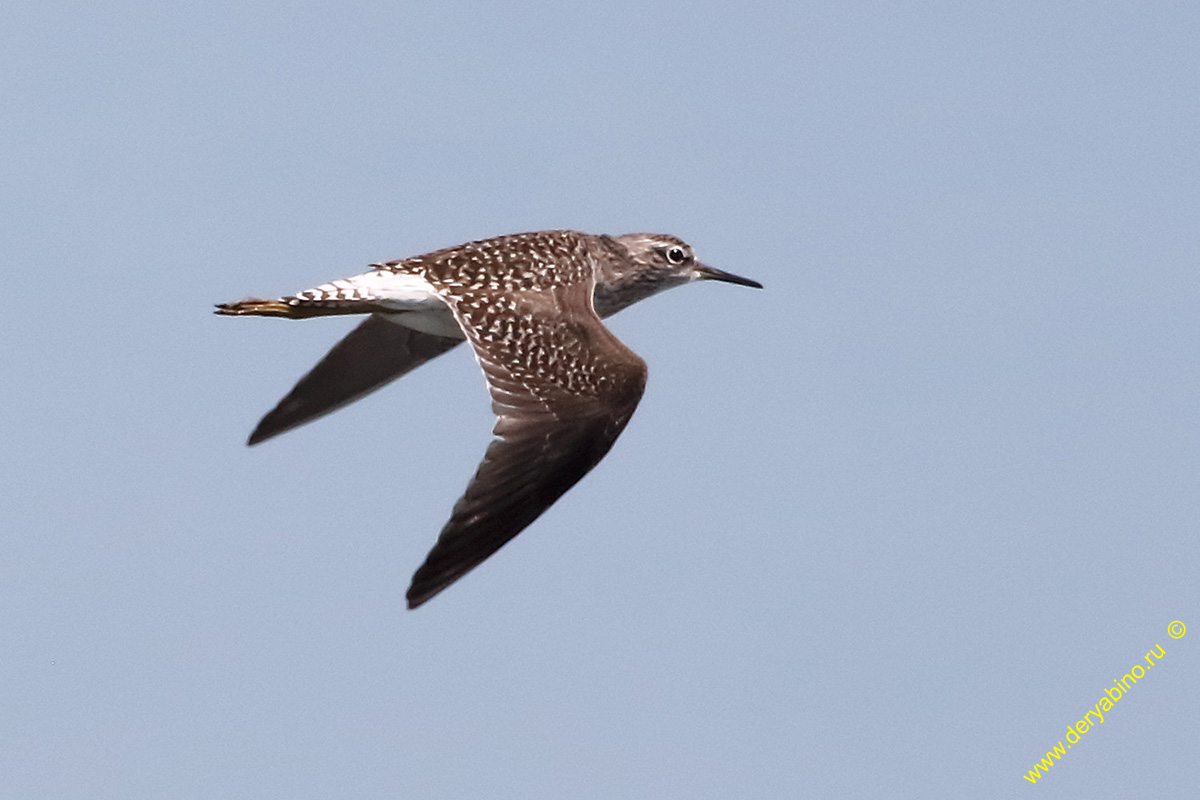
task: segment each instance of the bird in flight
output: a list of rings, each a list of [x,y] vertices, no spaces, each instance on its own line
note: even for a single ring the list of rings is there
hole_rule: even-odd
[[[687,244],[674,236],[642,233],[613,236],[554,230],[495,237],[400,260],[374,264],[369,271],[274,300],[249,299],[216,305],[217,315],[304,318],[334,315],[367,315],[260,421],[248,440],[250,446],[306,423],[362,397],[464,341],[469,342],[488,383],[496,420],[492,439],[477,470],[405,594],[409,609],[418,607],[470,571],[528,526],[602,459],[626,425],[644,392],[647,365],[606,328],[600,320],[662,290],[699,280],[718,280],[762,289],[761,283],[700,264]]]

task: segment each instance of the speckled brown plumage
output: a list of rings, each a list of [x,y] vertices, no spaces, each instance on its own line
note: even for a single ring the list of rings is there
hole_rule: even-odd
[[[344,405],[453,347],[461,338],[469,342],[487,379],[496,421],[493,441],[407,593],[409,608],[416,608],[472,569],[530,524],[602,459],[625,427],[645,390],[646,364],[609,332],[600,319],[666,288],[705,278],[759,287],[758,283],[699,264],[681,239],[656,233],[608,237],[561,230],[519,234],[477,241],[415,257],[371,265],[373,271],[275,300],[248,300],[219,305],[217,314],[304,317],[366,312],[371,316],[341,341],[260,423],[250,440],[252,445]]]

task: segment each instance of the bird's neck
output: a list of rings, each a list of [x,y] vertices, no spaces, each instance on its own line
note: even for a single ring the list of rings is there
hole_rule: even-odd
[[[597,281],[594,293],[594,306],[598,315],[604,319],[639,301],[670,287],[672,284],[662,282],[657,276],[639,269],[623,246],[608,236],[599,236]]]

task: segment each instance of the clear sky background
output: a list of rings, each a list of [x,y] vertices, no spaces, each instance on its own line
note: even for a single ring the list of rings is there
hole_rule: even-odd
[[[1195,797],[1200,731],[1200,8],[1194,2],[816,3],[91,3],[10,2],[0,19],[0,244],[4,270],[0,360],[0,796],[6,798],[388,798]],[[680,288],[621,313],[610,326],[651,365],[641,409],[608,458],[524,534],[430,605],[407,613],[402,594],[484,451],[492,424],[484,382],[463,348],[361,403],[253,450],[242,444],[255,423],[353,323],[214,318],[212,303],[295,291],[388,260],[486,236],[552,227],[679,234],[710,264],[763,281],[765,291],[712,283]],[[1022,776],[1155,644],[1166,656],[1033,787]],[[1173,619],[1193,626],[1184,639],[1166,635]]]

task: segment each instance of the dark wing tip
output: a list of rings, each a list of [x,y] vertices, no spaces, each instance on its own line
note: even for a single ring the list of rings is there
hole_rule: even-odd
[[[454,531],[450,536],[445,535],[452,523],[447,525],[437,543],[427,556],[425,561],[414,573],[405,596],[409,610],[416,609],[449,587],[485,560],[529,523],[522,520],[516,529],[498,538],[486,535],[481,539],[477,536],[462,536],[460,531]]]
[[[251,434],[248,438],[246,443],[248,447],[254,446],[270,438],[279,432],[263,432],[261,423]]]
[[[315,416],[297,416],[297,405],[289,396],[281,400],[279,404],[261,419],[247,440],[247,446],[254,446],[260,443],[308,422]]]
[[[617,439],[641,397],[641,379],[616,408],[590,409],[587,415],[574,419],[545,413],[505,415],[498,420],[494,437],[477,471],[423,563],[414,574],[406,596],[409,609],[415,609],[465,576],[522,532],[599,463]]]
[[[253,446],[307,423],[333,409],[326,407],[315,410],[305,408],[290,395],[280,401],[276,407],[263,416],[247,440],[247,446]]]
[[[413,610],[421,606],[451,586],[485,560],[503,544],[515,536],[518,530],[499,544],[485,547],[482,551],[464,557],[448,558],[434,550],[426,561],[414,574],[405,596],[408,610]]]
[[[414,610],[422,605],[434,596],[440,589],[431,591],[427,589],[419,592],[417,591],[415,581],[406,594],[407,610]]]

